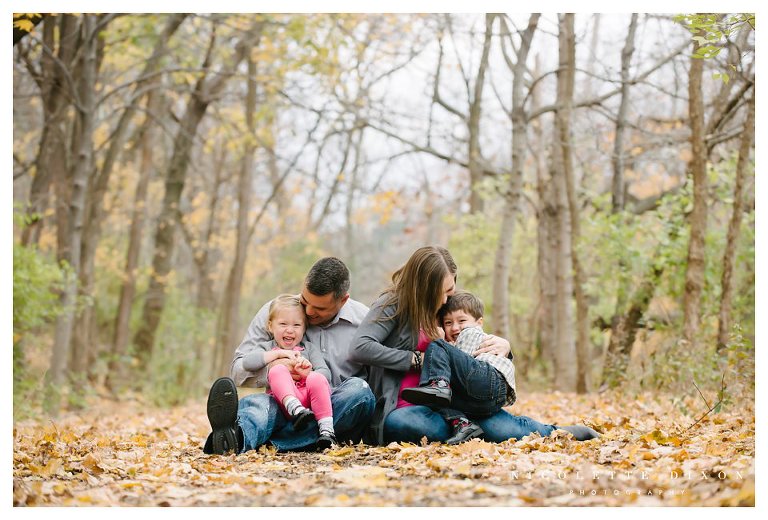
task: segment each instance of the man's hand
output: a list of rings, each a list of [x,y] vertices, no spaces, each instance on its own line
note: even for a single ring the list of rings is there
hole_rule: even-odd
[[[473,354],[475,357],[483,353],[488,353],[501,356],[502,357],[506,357],[511,351],[510,343],[505,339],[494,335],[486,334],[485,338],[478,348]]]

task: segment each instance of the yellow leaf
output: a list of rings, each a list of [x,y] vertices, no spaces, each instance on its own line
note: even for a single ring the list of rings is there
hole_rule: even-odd
[[[26,19],[20,19],[13,22],[14,27],[18,28],[24,31],[29,32],[34,28],[34,25],[30,20]]]

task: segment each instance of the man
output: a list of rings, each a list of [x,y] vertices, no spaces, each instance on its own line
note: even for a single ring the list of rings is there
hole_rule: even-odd
[[[349,297],[350,278],[348,269],[342,261],[333,257],[325,257],[316,262],[307,274],[300,296],[307,318],[306,338],[319,347],[331,373],[331,398],[336,436],[339,441],[359,442],[374,410],[375,399],[365,380],[366,370],[364,366],[350,361],[349,350],[355,331],[369,310],[365,305]],[[314,445],[318,437],[318,428],[314,421],[297,432],[280,411],[278,403],[271,395],[260,393],[247,396],[238,401],[236,386],[266,386],[267,367],[251,370],[255,346],[271,339],[267,329],[268,308],[271,302],[267,302],[254,317],[242,342],[235,352],[230,372],[231,378],[220,378],[210,389],[207,413],[213,430],[204,446],[204,453],[223,453],[232,449],[239,453],[256,448],[269,442],[281,451],[305,449]]]

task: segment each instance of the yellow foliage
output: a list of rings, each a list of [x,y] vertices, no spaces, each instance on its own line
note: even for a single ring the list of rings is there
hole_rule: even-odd
[[[393,190],[388,190],[386,191],[378,192],[372,196],[373,208],[372,207],[373,212],[379,216],[379,223],[382,225],[387,223],[391,219],[393,212],[398,206],[400,202],[400,196],[398,192]]]

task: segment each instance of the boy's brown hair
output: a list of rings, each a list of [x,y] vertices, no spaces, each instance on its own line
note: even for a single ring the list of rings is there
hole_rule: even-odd
[[[465,312],[477,320],[483,317],[484,307],[482,300],[470,292],[462,290],[457,290],[453,295],[449,296],[446,303],[442,306],[438,312],[438,320],[441,325],[446,315],[460,310]]]

